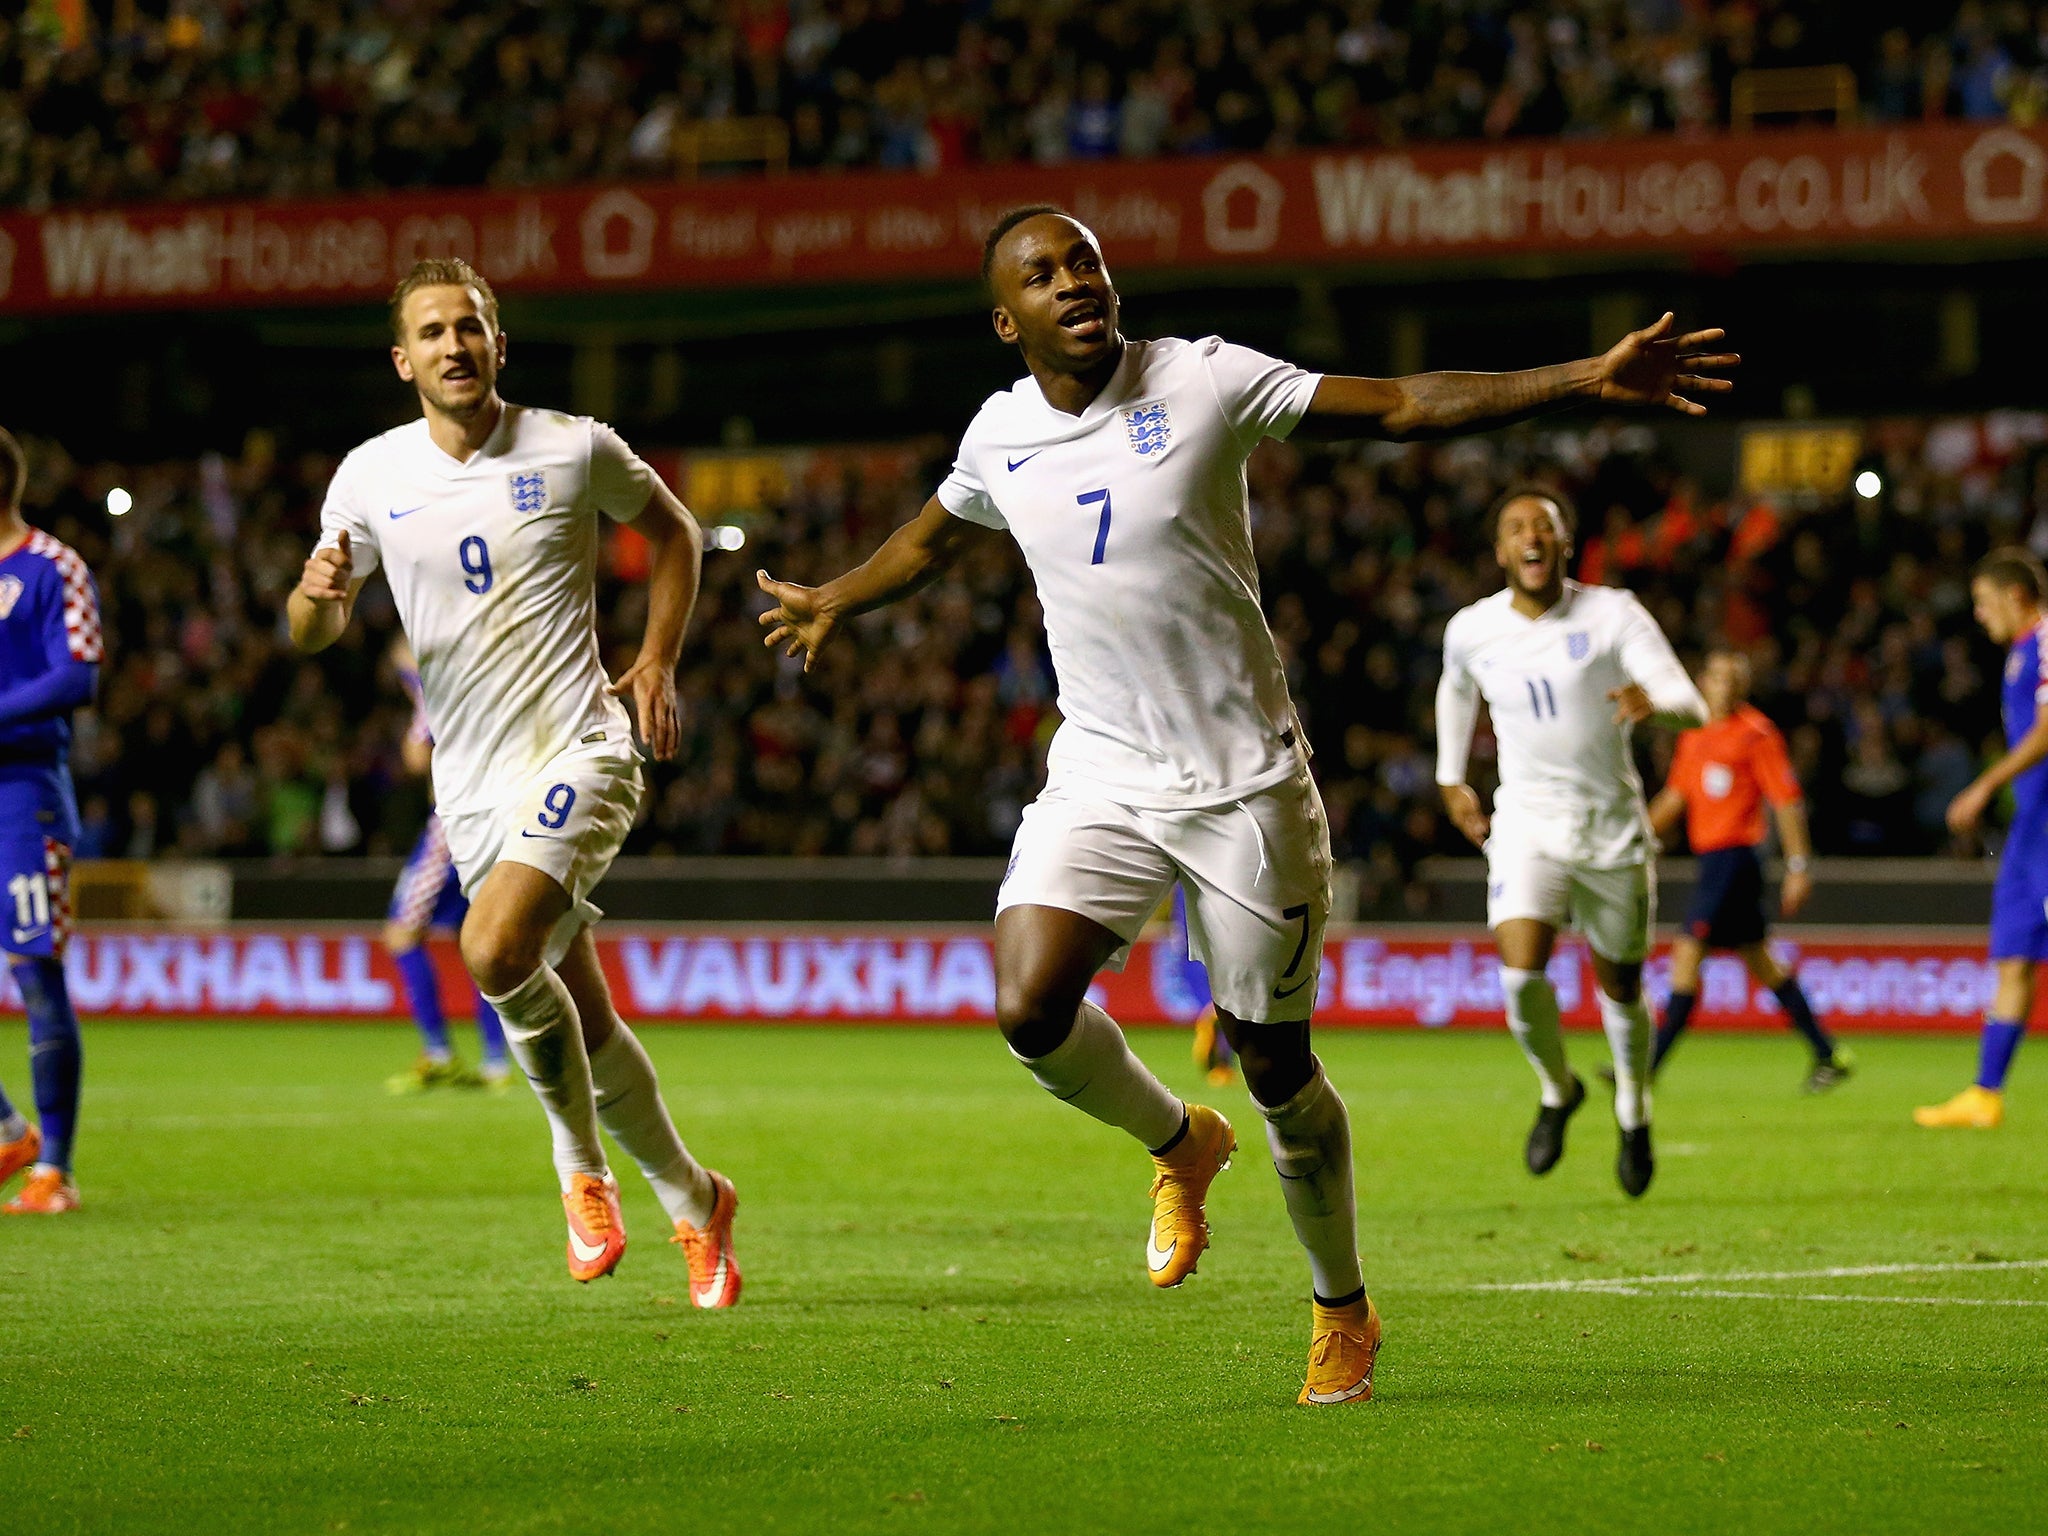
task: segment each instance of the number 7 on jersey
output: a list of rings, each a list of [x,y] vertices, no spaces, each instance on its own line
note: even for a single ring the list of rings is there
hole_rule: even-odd
[[[1097,565],[1104,563],[1106,543],[1110,528],[1112,512],[1111,494],[1108,487],[1077,494],[1077,504],[1084,506],[1100,503],[1102,510],[1090,564]]]

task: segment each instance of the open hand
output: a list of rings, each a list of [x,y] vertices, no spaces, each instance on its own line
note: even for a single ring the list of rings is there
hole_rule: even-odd
[[[1490,832],[1490,821],[1482,808],[1478,795],[1469,785],[1440,785],[1443,803],[1447,814],[1453,823],[1475,846],[1483,847]]]
[[[757,582],[761,590],[776,601],[777,607],[761,615],[759,622],[770,630],[763,640],[768,648],[785,647],[785,655],[795,657],[800,651],[805,654],[804,671],[810,671],[816,658],[837,628],[837,616],[820,599],[819,589],[775,581],[764,571],[757,571]]]
[[[630,696],[640,736],[651,755],[658,761],[673,761],[680,749],[680,722],[673,668],[656,657],[642,656],[607,689],[614,697]]]
[[[1714,328],[1678,335],[1673,314],[1668,312],[1650,327],[1630,334],[1608,351],[1600,360],[1598,399],[1614,404],[1664,406],[1694,417],[1706,414],[1706,406],[1687,396],[1730,391],[1733,381],[1718,375],[1739,365],[1739,354],[1703,350],[1725,339],[1725,330]]]
[[[349,532],[344,528],[338,532],[336,545],[318,548],[305,562],[299,587],[306,598],[316,603],[339,602],[347,600],[352,579],[352,560]]]

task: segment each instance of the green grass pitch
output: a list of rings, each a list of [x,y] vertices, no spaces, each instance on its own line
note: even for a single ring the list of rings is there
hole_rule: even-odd
[[[1919,1132],[1908,1110],[1965,1082],[1973,1053],[1965,1039],[1859,1041],[1863,1072],[1832,1098],[1799,1097],[1800,1051],[1785,1036],[1689,1040],[1659,1096],[1659,1180],[1639,1205],[1615,1189],[1611,1122],[1589,1108],[1557,1173],[1532,1181],[1519,1162],[1534,1091],[1504,1035],[1331,1034],[1321,1050],[1354,1115],[1367,1275],[1387,1321],[1378,1400],[1365,1408],[1295,1408],[1306,1348],[1306,1278],[1243,1090],[1214,1091],[1246,1144],[1211,1198],[1215,1245],[1185,1289],[1156,1294],[1142,1274],[1148,1168],[1140,1151],[1037,1092],[990,1031],[646,1030],[686,1136],[739,1183],[746,1300],[731,1314],[695,1315],[652,1195],[622,1166],[632,1246],[618,1276],[585,1289],[567,1281],[542,1119],[527,1092],[387,1098],[380,1083],[412,1050],[397,1028],[90,1026],[79,1217],[0,1223],[0,1511],[18,1532],[1091,1531],[1104,1532],[1634,1530],[1662,1532],[2028,1530],[2048,1522],[2048,1271],[2011,1262],[2048,1259],[2048,1086],[2022,1062],[2013,1121],[1998,1134]],[[1197,1092],[1183,1033],[1140,1032],[1138,1046],[1182,1092]],[[26,1089],[19,1021],[0,1028],[8,1086]],[[1641,1274],[1712,1277],[1679,1284],[1603,1285]],[[1930,1267],[1856,1276],[1810,1273],[1871,1264]],[[1572,1038],[1581,1071],[1598,1064],[1598,1037]],[[1566,1280],[1564,1291],[1479,1287]]]

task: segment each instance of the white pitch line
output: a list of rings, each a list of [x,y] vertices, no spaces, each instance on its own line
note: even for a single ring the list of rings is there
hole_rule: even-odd
[[[1746,1291],[1702,1288],[1657,1293],[1672,1297],[1858,1303],[1911,1304],[1941,1306],[2048,1307],[2048,1300],[1862,1295],[1792,1292]],[[1605,1294],[1647,1295],[1651,1293],[1614,1291]]]
[[[2048,1259],[2009,1260],[1991,1260],[1979,1262],[1906,1263],[1831,1267],[1801,1270],[1740,1272],[1720,1275],[1703,1273],[1565,1279],[1531,1282],[1482,1284],[1472,1289],[1495,1292],[1556,1292],[1629,1290],[1652,1285],[1695,1285],[1718,1282],[1778,1282],[1807,1279],[1859,1278],[1904,1273],[1953,1273],[2048,1269]]]

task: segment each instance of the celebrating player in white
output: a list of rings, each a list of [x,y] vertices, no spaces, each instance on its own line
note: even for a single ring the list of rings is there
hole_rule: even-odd
[[[1558,930],[1569,922],[1587,935],[1615,1072],[1615,1112],[1621,1133],[1616,1176],[1631,1197],[1645,1192],[1654,1172],[1649,1123],[1649,1051],[1655,1027],[1640,986],[1655,917],[1655,843],[1630,745],[1634,725],[1647,720],[1682,729],[1703,723],[1708,708],[1653,619],[1631,593],[1565,579],[1575,527],[1574,511],[1560,494],[1538,487],[1507,492],[1494,508],[1495,555],[1508,580],[1505,589],[1454,614],[1445,631],[1443,669],[1436,700],[1439,783],[1448,814],[1488,858],[1488,926],[1496,933],[1507,1022],[1539,1078],[1542,1104],[1525,1149],[1531,1173],[1546,1174],[1562,1155],[1566,1124],[1583,1102],[1587,1090],[1566,1064],[1555,992],[1545,973]],[[1500,781],[1491,822],[1465,780],[1478,700],[1484,697],[1498,742]]]
[[[729,1179],[696,1163],[676,1133],[646,1052],[615,1012],[588,928],[602,914],[588,899],[630,831],[643,789],[631,722],[618,696],[630,693],[647,749],[668,760],[680,745],[673,672],[698,589],[702,536],[684,505],[608,426],[590,419],[510,405],[496,391],[507,348],[489,285],[461,260],[421,261],[392,296],[393,365],[419,394],[423,418],[366,442],[342,461],[323,508],[321,538],[288,605],[294,645],[317,652],[342,634],[364,582],[381,565],[415,656],[436,745],[432,765],[436,803],[470,909],[461,931],[462,955],[548,1115],[567,1219],[570,1275],[585,1282],[613,1271],[627,1238],[598,1127],[639,1164],[674,1224],[698,1307],[731,1306],[742,1286],[730,1239],[736,1198]],[[615,684],[605,679],[595,626],[595,577],[602,514],[645,536],[652,553],[647,626],[637,661]]]
[[[1115,1022],[1085,998],[1096,971],[1118,959],[1177,881],[1186,891],[1190,937],[1213,982],[1215,1007],[1263,1115],[1289,1214],[1310,1261],[1315,1295],[1306,1403],[1368,1400],[1381,1330],[1359,1266],[1348,1113],[1309,1047],[1331,873],[1328,834],[1274,642],[1262,615],[1246,497],[1245,460],[1262,438],[1307,430],[1330,436],[1416,437],[1482,429],[1577,399],[1676,404],[1693,368],[1718,366],[1660,323],[1599,359],[1511,375],[1436,374],[1392,381],[1318,376],[1218,339],[1127,341],[1118,332],[1119,302],[1094,235],[1059,210],[1036,206],[1003,217],[983,253],[998,337],[1019,347],[1030,375],[983,405],[937,495],[858,569],[815,589],[759,578],[774,603],[766,643],[816,655],[844,620],[934,581],[971,541],[1006,529],[1021,545],[1043,605],[1063,721],[1051,747],[1049,784],[1024,817],[997,904],[997,1020],[1014,1053],[1048,1091],[1142,1142],[1157,1165],[1146,1264],[1155,1285],[1180,1284],[1209,1243],[1203,1200],[1236,1145],[1230,1125],[1211,1108],[1182,1104],[1131,1052]]]

